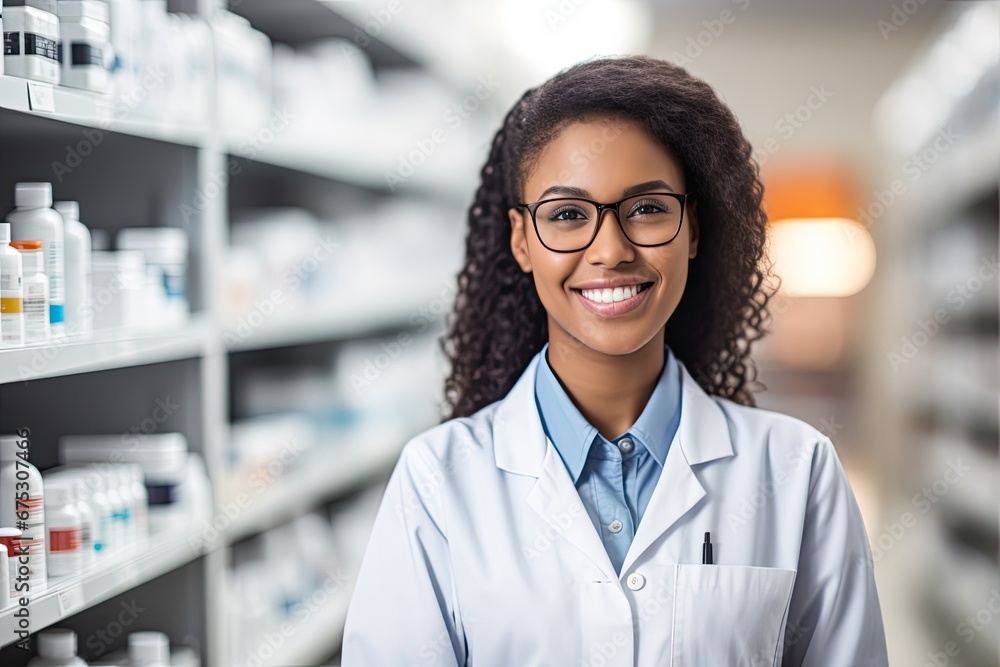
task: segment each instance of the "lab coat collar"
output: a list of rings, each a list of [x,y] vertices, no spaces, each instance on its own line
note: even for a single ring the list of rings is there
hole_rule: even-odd
[[[584,551],[611,580],[619,578],[593,525],[565,466],[543,429],[534,396],[535,378],[540,360],[540,351],[532,359],[519,379],[501,402],[494,416],[493,435],[496,465],[503,470],[538,478],[525,500],[531,507],[571,542]],[[676,358],[683,377],[680,424],[668,451],[664,467],[620,572],[625,574],[646,549],[650,546],[707,494],[691,466],[734,455],[726,417],[714,399],[701,388],[680,359]],[[567,523],[566,516],[575,518]]]
[[[546,355],[550,343],[546,343],[539,354],[535,385],[536,406],[543,417],[543,427],[567,466],[575,485],[578,481],[595,440],[608,442],[583,415],[572,401],[551,368]],[[648,450],[652,458],[662,469],[675,427],[680,400],[680,381],[676,358],[669,345],[664,345],[665,359],[663,368],[648,402],[632,426],[622,435],[629,434],[636,440],[638,445]]]

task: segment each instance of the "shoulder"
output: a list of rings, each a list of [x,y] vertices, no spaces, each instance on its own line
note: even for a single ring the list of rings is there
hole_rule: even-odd
[[[417,474],[433,474],[442,471],[453,471],[476,461],[484,461],[494,466],[493,441],[493,424],[500,401],[496,401],[470,416],[455,418],[433,426],[410,438],[403,447],[399,463]]]
[[[738,455],[756,452],[773,460],[780,459],[792,465],[810,470],[812,476],[818,475],[821,471],[841,468],[839,459],[831,437],[815,426],[797,417],[766,408],[747,406],[722,397],[712,396],[712,400],[722,411],[728,423],[734,450]],[[836,428],[836,424],[831,422],[830,429]]]

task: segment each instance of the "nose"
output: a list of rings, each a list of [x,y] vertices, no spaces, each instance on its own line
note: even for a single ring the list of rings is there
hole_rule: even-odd
[[[635,259],[635,247],[624,234],[623,230],[618,220],[614,209],[603,209],[598,220],[598,233],[592,244],[587,248],[586,255],[587,261],[593,264],[601,264],[612,267],[624,261],[627,262]]]

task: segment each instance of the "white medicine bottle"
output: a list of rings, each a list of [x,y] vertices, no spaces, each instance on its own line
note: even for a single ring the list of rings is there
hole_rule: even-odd
[[[86,662],[76,655],[77,649],[77,638],[74,631],[66,629],[51,629],[42,631],[37,634],[37,646],[38,656],[28,661],[28,667],[86,667]]]
[[[58,337],[65,334],[64,317],[64,266],[64,229],[62,217],[52,207],[52,188],[49,182],[16,183],[15,190],[15,210],[8,214],[7,219],[11,226],[12,238],[16,240],[42,240],[45,259],[45,272],[49,279],[49,317],[52,337]]]
[[[20,253],[11,244],[10,227],[9,223],[0,223],[0,347],[16,347],[23,346],[25,339],[25,322],[23,304],[23,261]]]
[[[80,220],[80,207],[77,201],[59,201],[53,206],[63,219],[65,246],[65,324],[68,335],[90,333],[92,326],[92,319],[84,315],[91,299],[91,265],[92,239],[90,231]]]
[[[82,570],[82,528],[80,515],[76,507],[76,497],[72,486],[64,479],[43,479],[45,486],[45,517],[47,533],[47,568],[49,577],[56,577],[77,574]]]
[[[22,259],[23,277],[22,281],[25,336],[24,341],[29,344],[48,341],[51,335],[49,319],[49,281],[44,269],[43,242],[36,240],[11,241],[10,245],[20,252]]]
[[[46,549],[46,534],[44,516],[44,502],[42,477],[38,471],[27,459],[29,442],[25,436],[4,433],[0,438],[0,525],[18,527],[22,532],[19,545],[27,549],[29,594],[36,595],[47,590]],[[28,500],[19,504],[19,484],[27,484]],[[9,553],[9,558],[17,556]]]
[[[91,504],[91,495],[89,487],[79,475],[74,474],[70,476],[76,499],[76,509],[80,516],[82,553],[81,560],[81,568],[85,570],[94,562],[95,554],[96,523],[94,509]]]

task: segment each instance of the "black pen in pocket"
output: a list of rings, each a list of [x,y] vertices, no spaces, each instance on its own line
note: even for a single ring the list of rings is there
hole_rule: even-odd
[[[713,564],[713,548],[710,539],[710,532],[705,532],[705,541],[703,545],[703,549],[702,564]]]

